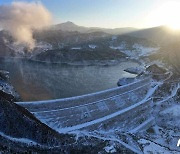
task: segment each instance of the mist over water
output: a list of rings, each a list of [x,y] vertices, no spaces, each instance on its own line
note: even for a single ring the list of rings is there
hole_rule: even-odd
[[[81,95],[95,92],[108,89],[110,88],[117,87],[117,81],[122,77],[129,77],[134,75],[124,72],[123,70],[129,67],[139,66],[138,64],[133,62],[123,62],[120,64],[113,66],[75,66],[48,64],[27,61],[25,60],[15,59],[17,60],[11,60],[2,62],[0,68],[6,70],[10,72],[10,80],[13,85],[21,96],[24,101],[43,100],[52,99],[63,98]]]
[[[22,44],[26,46],[30,49],[34,48],[36,43],[33,37],[33,30],[36,29],[42,29],[42,28],[50,25],[51,23],[51,15],[49,11],[40,3],[30,2],[32,3],[24,2],[12,2],[11,4],[7,5],[0,5],[0,27],[9,32],[11,36],[15,39],[15,43],[18,44]]]

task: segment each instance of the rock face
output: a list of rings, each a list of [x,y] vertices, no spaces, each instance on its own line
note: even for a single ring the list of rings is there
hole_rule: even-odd
[[[150,65],[147,69],[146,67],[146,71],[150,72],[148,73],[157,74],[163,74],[167,72],[164,68],[157,66],[159,65],[154,64],[152,65]]]
[[[8,83],[9,75],[8,77],[9,72],[1,70],[0,71],[0,96],[6,100],[11,101],[20,101],[21,99],[19,95],[16,91],[13,86],[12,86]]]
[[[0,70],[0,79],[3,80],[8,80],[9,78],[8,74],[10,73],[6,71]]]
[[[128,68],[123,71],[133,74],[138,74],[136,75],[143,73],[144,70],[140,68],[136,67],[130,67],[132,68]]]
[[[168,74],[167,70],[162,67],[159,66],[155,64],[152,64],[154,65],[150,65],[147,69],[146,67],[146,73],[151,74],[152,78],[156,80],[160,80],[164,79],[170,75],[170,71]]]
[[[118,86],[122,86],[133,82],[135,81],[135,78],[123,78],[119,79],[119,80],[117,84]]]

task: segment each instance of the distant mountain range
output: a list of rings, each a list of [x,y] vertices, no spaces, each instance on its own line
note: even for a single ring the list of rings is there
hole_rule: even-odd
[[[72,22],[69,21],[67,22],[51,26],[50,29],[53,30],[60,30],[64,32],[73,32],[86,33],[101,32],[113,35],[125,35],[132,36],[140,38],[145,38],[150,40],[158,44],[162,44],[171,43],[178,41],[180,41],[180,32],[174,32],[169,28],[165,26],[161,26],[149,28],[143,29],[139,29],[131,27],[118,28],[112,29],[96,27],[87,27],[79,26],[75,24]]]
[[[161,45],[165,45],[179,41],[180,41],[180,32],[178,31],[174,31],[171,29],[165,26],[158,26],[160,27],[156,27],[144,29],[138,30],[127,34],[127,35],[136,37],[141,38],[145,38],[154,42]]]
[[[55,25],[54,25],[50,28],[53,28],[55,30],[59,30],[66,31],[70,32],[75,31],[82,33],[88,33],[95,32],[99,31],[111,34],[117,34],[115,35],[123,34],[135,31],[138,29],[130,27],[120,28],[110,29],[106,28],[94,27],[87,27],[79,26],[77,25],[72,22],[69,21],[67,22]]]

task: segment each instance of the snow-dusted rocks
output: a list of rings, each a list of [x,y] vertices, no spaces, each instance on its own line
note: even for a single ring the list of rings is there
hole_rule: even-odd
[[[144,69],[139,67],[131,67],[126,69],[123,71],[133,74],[138,74],[136,75],[143,73],[144,71]]]
[[[13,86],[8,83],[9,76],[9,72],[1,70],[0,71],[0,95],[7,99],[8,100],[13,101],[17,101],[21,100],[19,95],[15,90]]]
[[[117,84],[119,86],[121,86],[129,84],[135,81],[135,78],[123,78],[119,79],[119,80]]]
[[[153,64],[149,66],[146,68],[146,71],[152,74],[162,75],[166,73],[167,71],[165,68],[161,67],[156,64]]]
[[[116,153],[117,152],[115,147],[113,146],[115,145],[110,145],[108,146],[107,146],[104,148],[107,153]]]
[[[8,80],[9,78],[9,72],[8,71],[0,70],[0,79],[3,80]]]

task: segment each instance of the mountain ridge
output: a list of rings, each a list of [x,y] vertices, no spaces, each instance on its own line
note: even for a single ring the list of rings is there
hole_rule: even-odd
[[[70,21],[68,21],[66,22],[54,25],[49,28],[51,28],[55,30],[70,31],[68,32],[73,31],[75,31],[83,33],[89,33],[93,32],[100,31],[111,34],[124,34],[128,32],[132,32],[138,29],[131,27],[114,28],[108,28],[92,27],[86,27],[77,25],[74,23]]]

